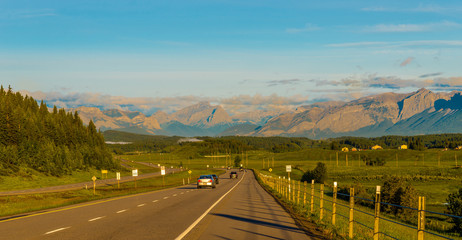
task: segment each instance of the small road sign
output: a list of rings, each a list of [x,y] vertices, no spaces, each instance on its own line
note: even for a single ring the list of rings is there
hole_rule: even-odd
[[[269,172],[272,172],[272,168],[269,168]]]
[[[108,172],[108,170],[101,170],[102,175],[103,174],[107,174]]]
[[[291,172],[291,165],[286,165],[286,172]]]
[[[189,170],[188,173],[191,174],[192,172],[193,171]]]
[[[97,178],[94,176],[92,178],[93,181],[96,181]]]
[[[166,166],[161,166],[161,175],[165,175],[166,174],[165,167]]]
[[[137,177],[138,175],[138,169],[134,169],[133,171],[132,169],[132,175],[133,177]]]
[[[120,180],[120,172],[117,172],[116,175],[117,180]]]

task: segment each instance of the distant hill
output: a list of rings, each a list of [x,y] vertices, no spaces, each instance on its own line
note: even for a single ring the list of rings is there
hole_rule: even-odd
[[[301,106],[292,111],[269,111],[259,110],[238,114],[231,116],[220,106],[213,106],[206,102],[195,104],[170,114],[160,111],[148,117],[139,112],[131,112],[115,110],[102,111],[96,108],[83,107],[76,109],[85,121],[93,120],[96,126],[102,130],[115,129],[122,131],[153,135],[204,136],[285,136],[307,137],[316,139],[345,136],[353,136],[372,137],[393,134],[405,135],[420,134],[455,133],[462,133],[461,122],[462,116],[459,112],[462,108],[462,99],[460,91],[434,93],[426,89],[421,89],[415,92],[403,94],[387,93],[369,96],[348,102],[324,102]]]

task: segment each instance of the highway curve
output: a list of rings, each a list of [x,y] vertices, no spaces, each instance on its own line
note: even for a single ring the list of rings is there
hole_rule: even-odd
[[[295,225],[293,219],[277,204],[273,198],[260,187],[251,172],[239,172],[239,179],[229,179],[229,172],[222,175],[216,189],[197,189],[193,184],[181,187],[129,196],[110,199],[81,204],[29,214],[0,219],[0,239],[138,239],[310,239],[307,235]]]

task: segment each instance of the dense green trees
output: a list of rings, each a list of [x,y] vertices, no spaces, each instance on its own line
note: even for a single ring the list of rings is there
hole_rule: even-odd
[[[327,168],[325,164],[321,162],[318,162],[316,167],[315,169],[306,171],[303,175],[301,179],[302,182],[311,182],[311,180],[315,180],[316,183],[324,183],[327,179],[328,175],[327,174]]]
[[[394,205],[383,205],[382,210],[388,213],[390,213],[406,221],[410,221],[415,220],[417,215],[417,211],[408,208],[417,208],[418,198],[418,194],[414,187],[413,187],[402,179],[398,177],[392,177],[385,181],[382,188],[382,202],[388,203]],[[398,207],[403,206],[405,207]]]
[[[447,201],[448,203],[447,208],[447,212],[452,215],[458,216],[462,216],[462,188],[461,188],[456,192],[448,195]],[[455,217],[451,217],[452,221],[454,224],[454,231],[458,233],[462,236],[462,218]]]
[[[31,168],[46,174],[58,176],[68,174],[77,169],[85,169],[90,167],[114,169],[118,167],[117,163],[113,160],[111,154],[107,151],[102,134],[97,131],[95,125],[91,121],[88,127],[84,126],[77,113],[69,113],[62,109],[53,108],[51,113],[43,100],[39,105],[33,97],[26,96],[13,92],[11,88],[5,90],[2,85],[0,89],[0,170],[0,175],[12,175],[21,168]]]

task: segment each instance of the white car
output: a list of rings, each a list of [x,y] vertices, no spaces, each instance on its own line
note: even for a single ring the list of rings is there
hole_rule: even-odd
[[[197,187],[199,189],[203,187],[207,187],[216,188],[216,185],[215,180],[212,175],[202,175],[198,178]]]

